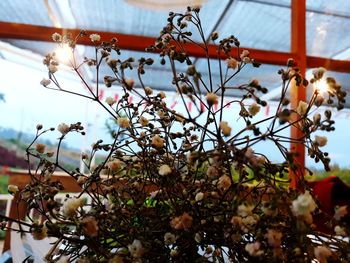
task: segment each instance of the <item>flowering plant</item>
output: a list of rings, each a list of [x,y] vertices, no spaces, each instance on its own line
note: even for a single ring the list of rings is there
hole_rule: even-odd
[[[35,238],[55,237],[56,241],[46,257],[47,262],[160,262],[280,262],[308,262],[315,258],[320,262],[331,260],[349,260],[350,246],[341,236],[349,235],[349,227],[342,223],[342,215],[328,218],[329,226],[336,229],[338,235],[328,235],[317,230],[313,218],[321,214],[317,201],[301,176],[298,183],[305,191],[288,189],[288,181],[282,178],[291,168],[296,173],[304,173],[295,161],[295,155],[286,147],[285,143],[300,143],[307,147],[309,155],[329,169],[329,156],[320,149],[327,143],[326,137],[312,135],[319,130],[332,131],[334,123],[330,110],[313,114],[322,104],[337,104],[338,109],[343,108],[345,93],[333,78],[327,78],[329,89],[325,100],[316,88],[309,102],[301,101],[296,109],[291,107],[288,98],[288,90],[291,85],[304,86],[310,85],[299,72],[292,59],[287,62],[287,68],[279,70],[282,80],[281,96],[275,115],[259,121],[255,115],[268,104],[259,96],[268,91],[256,80],[237,86],[233,80],[245,67],[258,67],[259,63],[252,58],[247,50],[240,50],[240,42],[233,36],[219,40],[217,49],[219,78],[215,79],[212,74],[214,63],[209,59],[208,42],[204,36],[197,8],[189,8],[185,14],[171,13],[156,43],[147,50],[159,52],[161,65],[170,64],[172,76],[172,85],[183,101],[190,99],[197,110],[191,113],[184,102],[185,114],[170,108],[165,101],[166,94],[144,85],[143,74],[156,62],[149,58],[141,58],[136,62],[134,58],[121,59],[117,38],[102,42],[98,34],[89,35],[95,46],[95,58],[86,58],[83,62],[96,70],[96,88],[89,85],[80,73],[81,64],[72,59],[71,66],[85,85],[88,95],[65,89],[55,77],[59,64],[54,54],[48,54],[44,60],[50,76],[41,82],[45,87],[85,97],[98,103],[118,124],[111,143],[100,140],[94,143],[89,154],[82,153],[86,172],[77,169],[69,172],[59,158],[61,142],[72,133],[84,133],[84,128],[80,122],[72,124],[61,123],[57,129],[60,134],[58,146],[55,152],[48,152],[45,146],[36,142],[44,134],[55,129],[44,130],[42,125],[37,125],[37,135],[27,150],[28,161],[39,159],[37,169],[29,171],[31,182],[23,190],[10,185],[9,190],[19,195],[29,208],[42,215],[44,220],[38,221],[28,215],[29,222],[24,223]],[[81,186],[81,193],[68,195],[61,201],[55,198],[64,186],[51,175],[58,170],[63,171]],[[208,78],[203,77],[186,50],[186,42],[192,42],[202,51],[207,62]],[[254,151],[255,144],[271,140],[284,158],[283,163],[274,163],[263,153]],[[232,118],[225,120],[223,114],[229,104],[239,104],[238,118],[246,124],[243,129],[233,132]],[[101,76],[106,87],[118,86],[123,95],[119,101],[109,96],[104,102],[99,97]],[[80,37],[86,37],[84,31],[78,36],[54,34],[53,39],[60,44],[68,44],[73,51]],[[298,127],[304,134],[303,138],[293,139],[280,133],[292,126]],[[225,103],[229,90],[241,91],[242,97]],[[104,62],[109,66],[111,75],[99,76],[99,69]],[[96,165],[91,164],[92,157],[103,151],[105,159]],[[321,68],[314,71],[312,82],[320,81],[325,71]],[[195,28],[203,43],[197,43],[192,38],[192,32],[187,28]],[[128,77],[130,70],[137,70],[138,81]],[[133,104],[127,99],[132,93],[140,99]],[[219,35],[213,32],[209,41],[217,42]],[[179,64],[186,64],[186,71],[178,70]],[[265,132],[260,126],[267,123]]]

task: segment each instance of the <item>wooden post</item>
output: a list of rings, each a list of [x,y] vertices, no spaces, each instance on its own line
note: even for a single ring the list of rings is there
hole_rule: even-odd
[[[296,54],[297,58],[297,64],[300,69],[300,73],[305,77],[307,57],[306,50],[306,0],[292,0],[291,5],[291,53]],[[297,188],[299,178],[304,176],[305,166],[305,148],[303,144],[302,145],[303,139],[302,141],[291,143],[291,152],[296,154],[295,160],[295,164],[299,166],[299,169],[290,169],[290,188]],[[298,105],[299,101],[306,101],[306,90],[304,86],[300,86],[298,87],[294,84],[292,84],[291,91],[291,105],[292,109],[296,109]],[[291,138],[294,140],[298,140],[304,136],[298,125],[293,125],[291,128]],[[296,116],[292,116],[292,121],[295,120]]]

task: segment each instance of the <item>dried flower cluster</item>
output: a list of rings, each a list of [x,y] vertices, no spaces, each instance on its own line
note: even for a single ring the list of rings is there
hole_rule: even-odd
[[[298,108],[291,108],[288,99],[288,89],[292,84],[308,86],[308,82],[300,75],[292,60],[288,61],[287,67],[278,71],[282,78],[281,98],[274,116],[261,120],[256,120],[256,114],[268,104],[259,97],[268,91],[256,80],[240,85],[233,84],[234,77],[246,67],[258,67],[259,63],[252,58],[247,50],[240,51],[240,42],[233,36],[219,40],[217,50],[220,75],[218,82],[212,76],[212,66],[208,53],[208,43],[204,36],[197,8],[189,8],[185,14],[170,13],[168,21],[154,45],[147,50],[160,53],[160,64],[169,64],[173,77],[173,86],[182,98],[189,98],[198,110],[195,114],[186,109],[185,115],[167,106],[164,92],[157,92],[142,83],[143,75],[155,61],[147,58],[121,60],[117,40],[103,41],[97,33],[89,36],[95,46],[96,58],[86,58],[84,63],[96,69],[97,82],[95,89],[84,82],[89,94],[76,94],[95,101],[108,112],[118,125],[111,143],[99,140],[93,145],[90,153],[81,155],[87,170],[67,170],[59,157],[60,146],[65,137],[75,132],[85,134],[81,123],[57,125],[60,136],[57,152],[48,154],[44,145],[36,143],[37,139],[48,131],[38,125],[36,138],[27,150],[28,160],[35,158],[41,159],[37,169],[29,172],[33,181],[22,190],[9,185],[9,191],[20,196],[29,209],[34,209],[46,219],[39,222],[29,217],[33,236],[38,240],[47,236],[58,238],[53,248],[45,259],[49,262],[124,262],[308,262],[315,258],[324,263],[328,259],[349,261],[350,249],[347,242],[338,237],[319,232],[312,219],[322,214],[310,190],[300,191],[288,189],[288,181],[280,179],[291,169],[298,173],[303,173],[294,161],[294,156],[284,144],[293,141],[280,133],[293,125],[302,129],[304,136],[297,141],[307,147],[309,155],[329,169],[329,156],[319,148],[327,145],[326,137],[313,135],[315,131],[333,131],[332,111],[326,110],[323,115],[313,112],[325,103],[332,104],[335,98],[339,108],[343,105],[345,94],[333,78],[327,80],[332,86],[329,99],[323,100],[316,90],[308,102],[300,101]],[[197,45],[208,61],[208,79],[204,79],[186,50],[186,42],[191,42],[193,25],[204,42]],[[237,118],[244,120],[246,127],[239,131],[234,129],[234,118],[223,119],[224,99],[228,90],[239,90],[244,96],[229,102],[241,106]],[[58,170],[63,171],[81,185],[81,193],[59,200],[55,197],[65,187],[50,175]],[[49,79],[41,81],[44,87],[72,93],[61,87],[54,74],[60,67],[53,53],[43,60],[49,71]],[[254,144],[272,140],[285,159],[282,163],[272,163],[264,153],[254,152]],[[343,210],[339,210],[336,218],[329,218],[329,226],[342,236],[350,234],[350,228],[342,222]],[[108,88],[117,86],[123,94],[120,100],[109,97],[103,102],[99,98],[102,82]],[[60,44],[67,43],[73,50],[80,37],[87,37],[82,32],[75,40],[69,35],[62,36],[56,33],[51,37]],[[99,76],[98,71],[102,62],[109,66],[111,75]],[[90,162],[97,153],[105,153],[105,160],[94,166]],[[129,70],[137,70],[139,79],[135,80],[128,77]],[[323,77],[324,69],[314,71],[314,81]],[[178,71],[176,66],[180,63],[188,65],[186,72]],[[128,100],[130,94],[138,95],[139,101],[132,103]],[[215,31],[209,41],[217,42],[219,35]],[[79,65],[72,62],[72,68],[79,75]],[[269,127],[264,131],[259,125],[267,123]],[[205,122],[198,121],[205,114]],[[299,184],[306,187],[301,177]]]

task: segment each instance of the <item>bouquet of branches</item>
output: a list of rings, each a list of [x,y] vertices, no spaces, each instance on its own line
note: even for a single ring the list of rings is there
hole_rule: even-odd
[[[325,98],[316,88],[308,102],[300,101],[296,108],[290,107],[288,90],[293,85],[301,88],[309,86],[323,78],[324,68],[316,69],[310,82],[303,78],[292,59],[288,60],[285,68],[279,71],[282,85],[281,94],[275,114],[264,119],[257,119],[257,112],[268,104],[260,96],[268,91],[255,80],[245,84],[235,84],[235,77],[247,67],[259,67],[259,63],[250,56],[249,51],[240,49],[240,42],[233,35],[219,40],[219,33],[212,33],[209,41],[205,38],[197,8],[188,8],[186,13],[170,13],[167,22],[155,44],[146,50],[159,53],[159,61],[143,57],[137,60],[133,58],[122,59],[117,38],[103,42],[98,34],[89,35],[95,46],[95,58],[86,58],[80,64],[73,58],[70,65],[84,83],[87,94],[65,89],[54,75],[60,66],[54,54],[48,54],[44,60],[50,76],[41,83],[47,88],[74,94],[96,102],[119,124],[113,132],[111,142],[96,141],[90,152],[81,154],[86,169],[67,170],[60,160],[61,142],[72,133],[84,134],[84,128],[80,122],[70,124],[60,123],[57,128],[60,135],[57,148],[53,153],[37,141],[43,135],[54,130],[38,125],[36,137],[27,149],[28,162],[38,158],[36,169],[29,170],[31,181],[23,190],[13,185],[8,189],[17,195],[40,219],[27,216],[26,221],[4,218],[9,222],[15,221],[24,226],[20,231],[31,233],[35,239],[54,237],[55,242],[45,258],[47,262],[271,262],[311,262],[314,258],[320,262],[349,260],[350,246],[344,237],[350,233],[350,228],[341,220],[347,208],[340,207],[328,221],[331,230],[335,229],[337,235],[321,233],[313,222],[313,218],[321,214],[317,200],[300,175],[297,189],[290,189],[285,175],[290,171],[301,175],[306,172],[295,161],[295,154],[288,149],[288,143],[300,143],[306,147],[308,154],[328,170],[330,160],[327,153],[320,149],[328,142],[326,137],[313,135],[317,131],[332,131],[334,127],[331,110],[321,110],[325,104],[336,104],[339,110],[343,108],[346,94],[333,78],[327,77],[329,88]],[[159,63],[170,68],[172,81],[171,85],[183,102],[185,111],[180,113],[166,103],[166,94],[144,84],[143,78],[147,69]],[[80,193],[67,195],[63,200],[57,200],[57,194],[64,189],[63,184],[52,176],[58,170],[67,174],[82,188]],[[265,153],[254,150],[255,144],[271,141],[283,157],[283,162],[273,163]],[[208,72],[199,72],[187,49],[187,43],[195,44],[205,59]],[[82,31],[78,36],[54,34],[52,39],[60,45],[69,44],[73,53],[80,38],[88,36]],[[119,90],[122,95],[119,100],[109,97],[104,101],[100,100],[101,85]],[[84,63],[96,71],[96,83],[92,87],[81,74],[80,69]],[[293,125],[303,132],[302,138],[293,139],[282,133]],[[240,106],[236,116],[226,120],[224,113],[230,103]],[[217,59],[214,64],[209,57],[209,43],[217,44]],[[110,75],[101,76],[100,69],[104,63],[109,67]],[[103,161],[93,165],[91,161],[98,153],[103,153]],[[233,132],[236,118],[244,123],[244,128]],[[196,108],[194,112],[189,110],[185,100],[190,100]],[[241,97],[235,98],[228,96],[233,91],[238,91]],[[132,104],[128,98],[131,94],[139,98]],[[132,71],[137,71],[137,79],[128,77]],[[193,39],[194,32],[203,41],[199,42]],[[214,66],[219,75],[216,79],[213,74]]]

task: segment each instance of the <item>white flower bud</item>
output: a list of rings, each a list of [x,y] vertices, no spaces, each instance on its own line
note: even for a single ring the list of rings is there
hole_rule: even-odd
[[[231,135],[231,130],[232,130],[230,126],[229,128],[228,122],[224,121],[223,120],[220,124],[221,132],[222,130],[223,135],[227,137]]]
[[[63,135],[67,134],[69,132],[70,128],[70,126],[64,123],[62,123],[58,125],[57,130]]]
[[[195,201],[198,202],[202,201],[204,198],[204,193],[200,192],[198,193],[197,193],[195,197]]]
[[[124,129],[126,129],[130,127],[130,122],[128,118],[120,117],[118,119],[117,117],[117,122],[120,127]]]
[[[57,42],[61,42],[62,41],[62,37],[61,34],[60,34],[56,32],[53,34],[52,33],[52,37],[53,41]]]
[[[314,124],[318,124],[320,122],[321,118],[321,114],[320,113],[316,113],[315,115],[314,113],[313,120]]]
[[[218,102],[218,96],[214,93],[209,93],[206,95],[206,99],[209,106],[210,105],[217,104]]]
[[[261,107],[256,103],[253,103],[248,109],[249,113],[253,116],[254,116],[259,112]]]
[[[317,136],[316,134],[314,142],[315,143],[320,147],[322,147],[326,145],[328,140],[327,141],[327,137],[323,136]]]
[[[165,232],[164,238],[164,242],[166,245],[170,245],[175,243],[176,240],[176,236],[173,234],[169,232],[167,232],[166,234]]]
[[[40,83],[42,85],[45,87],[46,87],[52,82],[50,81],[52,80],[48,79],[43,78]]]
[[[238,65],[238,63],[236,59],[232,57],[229,58],[225,60],[227,61],[225,61],[227,65],[228,69],[229,68],[235,69]]]
[[[15,194],[16,194],[19,190],[18,186],[10,184],[9,186],[8,184],[8,191],[9,193],[14,195]]]
[[[112,97],[107,97],[105,100],[106,103],[110,106],[112,106],[115,102],[116,104],[116,100]]]
[[[100,41],[101,38],[100,35],[96,34],[92,34],[89,36],[92,42],[95,42]]]
[[[158,173],[163,176],[171,174],[172,171],[171,167],[167,166],[169,165],[164,164],[165,165],[161,165],[159,168],[159,169]]]
[[[307,103],[303,101],[299,101],[299,102],[298,106],[296,110],[298,114],[302,116],[306,114],[308,106],[308,104]]]
[[[56,65],[52,64],[51,63],[48,67],[48,69],[50,73],[54,73],[57,72],[58,69]]]

